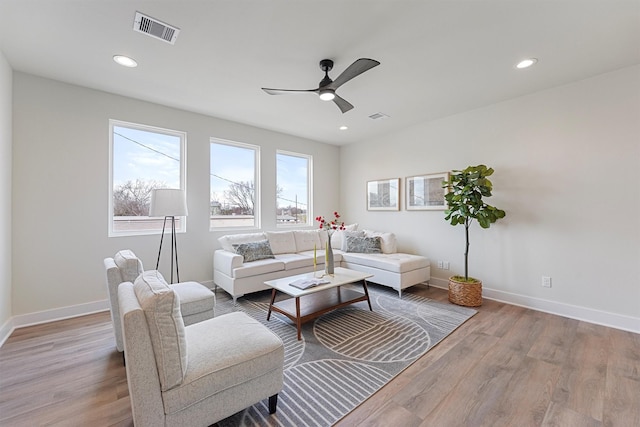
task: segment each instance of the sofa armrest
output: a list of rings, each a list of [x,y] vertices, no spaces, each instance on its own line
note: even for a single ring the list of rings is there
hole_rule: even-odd
[[[214,269],[220,271],[230,277],[233,277],[233,271],[235,268],[242,267],[244,259],[241,255],[236,254],[223,249],[219,249],[214,252]]]

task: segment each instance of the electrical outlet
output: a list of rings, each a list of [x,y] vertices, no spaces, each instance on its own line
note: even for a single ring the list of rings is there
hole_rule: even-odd
[[[449,263],[448,261],[444,261],[443,264],[443,269],[445,270],[449,270],[450,266],[449,268]]]
[[[541,286],[543,287],[550,288],[552,287],[551,281],[551,277],[546,276],[542,276],[542,282]]]
[[[437,261],[437,268],[442,269],[443,269],[443,261]]]

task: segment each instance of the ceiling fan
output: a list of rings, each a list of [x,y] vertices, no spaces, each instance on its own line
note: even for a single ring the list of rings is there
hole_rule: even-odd
[[[329,101],[333,100],[343,113],[344,113],[354,108],[352,104],[339,96],[335,93],[338,88],[350,80],[359,75],[380,64],[380,62],[372,59],[364,58],[360,58],[354,62],[333,81],[327,74],[333,68],[334,62],[329,59],[322,59],[319,64],[322,71],[325,72],[325,77],[321,80],[317,89],[300,90],[288,89],[281,89],[261,88],[267,93],[271,95],[276,95],[298,93],[318,93],[321,100]]]

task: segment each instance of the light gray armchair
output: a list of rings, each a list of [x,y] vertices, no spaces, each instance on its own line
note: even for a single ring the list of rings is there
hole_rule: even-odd
[[[116,349],[121,352],[124,350],[118,302],[118,286],[125,281],[133,282],[143,271],[143,265],[140,259],[130,250],[121,250],[112,258],[105,258],[104,263],[106,274],[106,281],[109,299],[111,316],[116,342]],[[185,325],[189,325],[214,317],[215,295],[208,287],[196,282],[182,282],[170,285],[179,295],[181,306],[181,311]]]
[[[155,271],[147,271],[137,278],[134,284],[126,282],[119,286],[118,295],[123,332],[127,378],[135,426],[208,426],[264,399],[269,398],[269,412],[275,414],[278,394],[283,384],[284,349],[281,339],[263,325],[243,312],[233,312],[185,327],[180,312],[179,297]]]

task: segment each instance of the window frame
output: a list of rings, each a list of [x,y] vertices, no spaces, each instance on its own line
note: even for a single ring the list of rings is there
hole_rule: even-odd
[[[211,150],[212,144],[224,145],[239,148],[253,150],[254,156],[254,215],[254,224],[249,226],[244,225],[238,226],[224,226],[216,227],[211,225],[211,212],[209,208],[209,231],[213,232],[222,231],[224,232],[242,230],[256,230],[261,228],[261,180],[260,165],[261,147],[258,145],[242,142],[215,137],[210,137],[209,142],[209,207],[211,205],[211,177],[212,173],[211,166]]]
[[[108,237],[119,237],[149,235],[157,235],[162,234],[162,228],[155,230],[136,230],[114,231],[114,196],[113,192],[114,188],[114,168],[115,164],[114,157],[114,127],[121,127],[153,133],[161,134],[180,138],[180,159],[179,163],[180,187],[183,191],[187,192],[186,177],[186,166],[187,160],[186,156],[187,136],[186,132],[142,124],[123,121],[115,119],[109,119],[109,154],[108,205]],[[180,217],[179,225],[176,229],[176,233],[186,233],[187,217]]]
[[[309,154],[294,152],[286,150],[276,150],[276,195],[275,193],[276,201],[276,228],[287,229],[296,228],[304,228],[313,226],[313,222],[314,218],[312,200],[313,202],[313,156]],[[278,203],[277,197],[278,177],[278,155],[284,155],[286,156],[303,158],[307,160],[307,217],[305,223],[297,223],[291,224],[283,223],[279,223],[277,219]]]

